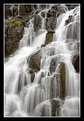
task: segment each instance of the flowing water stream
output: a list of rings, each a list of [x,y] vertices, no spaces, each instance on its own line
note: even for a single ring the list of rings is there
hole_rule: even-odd
[[[4,116],[15,117],[46,116],[50,117],[53,116],[52,111],[55,106],[53,108],[53,100],[55,104],[56,102],[56,109],[54,116],[58,117],[63,116],[80,116],[80,74],[76,72],[73,65],[72,64],[72,55],[76,48],[73,44],[69,50],[70,45],[68,45],[68,42],[73,42],[73,43],[77,42],[77,40],[73,38],[73,33],[75,24],[77,21],[80,25],[80,20],[78,19],[78,15],[80,18],[80,8],[79,6],[74,9],[67,11],[59,16],[58,15],[57,22],[57,26],[54,33],[52,42],[44,47],[41,51],[41,58],[40,71],[39,71],[35,73],[35,77],[33,83],[31,80],[31,75],[29,72],[29,65],[28,67],[29,58],[32,54],[36,52],[40,49],[41,45],[45,43],[46,35],[47,31],[45,28],[45,21],[46,19],[42,17],[42,27],[39,31],[39,35],[36,35],[34,31],[34,22],[33,24],[34,19],[33,18],[30,20],[30,24],[28,28],[24,27],[24,33],[23,37],[20,41],[19,46],[19,48],[13,56],[9,57],[7,61],[4,64]],[[65,76],[65,86],[66,90],[65,91],[65,99],[61,99],[60,94],[60,90],[59,88],[60,84],[56,78],[53,76],[56,74],[60,75],[60,64],[59,62],[64,62],[66,71]],[[59,61],[57,66],[55,70],[56,71],[51,74],[49,74],[50,63],[53,58],[57,58],[58,60]],[[67,31],[70,26],[71,25],[72,25],[71,29],[71,33],[69,33],[72,37],[69,39],[67,39]],[[65,25],[65,23],[69,16],[73,16],[72,22],[70,22],[70,24]],[[43,10],[41,10],[41,12],[45,11],[45,13],[53,6],[51,5],[52,6],[47,7]],[[41,76],[43,72],[45,76],[42,78]],[[18,4],[18,11],[20,9]],[[40,7],[40,5],[38,5],[38,10]],[[17,15],[20,15],[19,11]],[[38,14],[41,15],[41,13]]]

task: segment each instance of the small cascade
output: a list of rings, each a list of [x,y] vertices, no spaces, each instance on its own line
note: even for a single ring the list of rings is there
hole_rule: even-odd
[[[47,13],[49,13],[49,10],[54,9],[54,11],[58,10],[57,5],[52,4],[48,5],[46,3],[46,5],[43,9],[40,4],[37,4],[37,15],[35,12],[35,17],[40,15],[41,21],[41,27],[38,27],[38,31],[36,30],[35,25],[35,20],[34,16],[29,20],[29,24],[28,27],[24,27],[24,33],[22,38],[19,43],[19,47],[17,51],[4,62],[4,116],[7,117],[37,117],[35,116],[42,117],[75,117],[75,116],[79,117],[80,115],[80,72],[77,72],[74,65],[73,60],[78,59],[76,58],[74,59],[74,55],[75,53],[79,54],[80,52],[80,47],[78,50],[78,47],[80,43],[80,31],[79,27],[80,23],[80,6],[75,7],[74,9],[68,10],[66,4],[61,4],[60,6],[65,9],[63,10],[66,12],[62,12],[57,18],[57,24],[55,28],[53,31],[49,31],[46,26],[47,18]],[[46,43],[46,38],[51,39],[51,35],[53,40],[48,43]],[[20,4],[18,4],[18,16],[20,16]],[[11,10],[13,13],[13,7],[12,5]],[[50,26],[54,29],[53,25]]]

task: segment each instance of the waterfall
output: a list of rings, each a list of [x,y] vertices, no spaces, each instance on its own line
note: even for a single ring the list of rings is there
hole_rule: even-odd
[[[78,24],[80,25],[80,6],[78,6],[73,9],[69,10],[67,9],[65,13],[63,13],[57,17],[57,24],[54,30],[52,41],[48,44],[46,45],[45,45],[47,31],[46,26],[45,28],[46,23],[47,13],[54,5],[52,3],[51,5],[47,5],[43,10],[41,7],[41,10],[38,14],[41,18],[41,27],[38,31],[38,33],[35,32],[34,27],[34,17],[31,18],[29,22],[29,26],[28,27],[24,27],[24,34],[22,38],[19,43],[19,47],[17,51],[4,62],[4,116],[7,117],[32,117],[39,116],[39,117],[43,116],[52,117],[52,116],[59,117],[68,117],[80,116],[80,73],[76,72],[75,68],[72,63],[72,59],[73,55],[77,52],[77,43],[80,43],[80,31],[79,33],[77,29],[77,33],[76,35],[75,30]],[[30,67],[30,63],[31,59],[38,54],[40,55],[36,57],[35,58],[38,62],[40,57],[40,66],[37,62],[36,64],[38,65],[33,65],[33,67]],[[20,16],[19,10],[20,8],[20,4],[18,4],[18,16]],[[39,66],[40,70],[35,70],[34,67]],[[40,8],[40,4],[37,5],[37,10],[39,10]],[[45,14],[45,17],[41,16],[42,12],[46,13]],[[68,21],[70,16],[71,16],[71,22],[66,22]],[[61,3],[61,7],[65,7],[65,5]],[[12,5],[11,10],[13,13],[13,7]],[[35,64],[33,60],[31,63]],[[44,45],[46,46],[41,47],[43,45]],[[34,79],[32,79],[33,77],[34,75]]]

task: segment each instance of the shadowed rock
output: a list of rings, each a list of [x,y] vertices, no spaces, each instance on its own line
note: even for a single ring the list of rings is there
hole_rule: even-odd
[[[80,57],[78,53],[76,54],[74,54],[73,57],[72,63],[77,73],[79,73],[79,59]]]
[[[65,83],[66,80],[66,69],[65,64],[66,63],[62,62],[60,64],[60,98],[64,99],[66,95],[66,86],[65,88],[66,82]]]
[[[41,56],[38,51],[37,53],[31,56],[29,62],[29,67],[35,71],[36,72],[40,70],[40,66]]]

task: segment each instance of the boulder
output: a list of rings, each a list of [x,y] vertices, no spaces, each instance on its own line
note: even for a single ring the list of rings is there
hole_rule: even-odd
[[[19,42],[23,36],[24,28],[24,27],[21,22],[17,21],[20,23],[20,26],[16,26],[16,24],[14,23],[9,24],[9,20],[10,21],[9,19],[6,23],[5,21],[5,57],[9,56],[9,55],[14,53],[18,48],[19,44]]]
[[[50,18],[46,18],[46,30],[49,31],[54,31],[55,27],[56,29],[56,24],[57,18],[53,17],[48,17]]]
[[[74,19],[72,15],[71,14],[65,22],[65,26],[66,25],[73,21],[73,19]]]
[[[35,74],[33,70],[30,70],[29,72],[31,75],[31,82],[33,82],[35,77]]]
[[[39,15],[35,15],[34,18],[34,31],[36,31],[37,32],[40,28],[41,30],[41,17]]]
[[[51,75],[54,71],[55,72],[57,66],[59,62],[59,61],[58,57],[54,57],[56,58],[52,58],[50,64],[50,68],[49,68]]]
[[[61,74],[57,73],[55,75],[54,73],[54,77],[56,78],[57,89],[56,87],[56,97],[59,97],[60,95],[60,75]]]
[[[5,5],[5,19],[7,19],[12,16],[11,9],[10,10],[11,5]]]
[[[50,100],[51,104],[51,115],[54,116],[59,116],[60,106],[60,101],[56,99],[52,99]]]
[[[42,44],[41,47],[45,47],[46,45],[47,44]]]
[[[60,64],[60,98],[63,99],[65,98],[66,94],[66,86],[65,88],[66,85],[66,81],[65,83],[66,79],[66,69],[65,64],[66,63],[62,62]]]
[[[45,44],[49,44],[51,41],[52,43],[53,37],[54,32],[47,32],[46,37]]]
[[[73,55],[72,63],[77,73],[79,73],[79,60],[80,56],[79,53],[77,53]]]
[[[78,6],[79,5],[75,5],[71,4],[72,5],[66,5],[68,8],[68,10],[74,9],[74,8]]]
[[[39,53],[40,52],[38,52],[34,54],[30,57],[29,62],[29,67],[33,70],[35,71],[33,72],[38,72],[40,69],[41,56]]]

